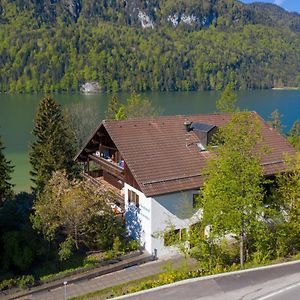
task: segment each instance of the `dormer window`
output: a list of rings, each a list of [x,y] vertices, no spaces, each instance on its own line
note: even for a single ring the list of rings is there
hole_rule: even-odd
[[[213,136],[216,132],[218,128],[214,125],[203,123],[194,123],[189,121],[185,121],[184,124],[187,133],[195,133],[198,138],[199,138],[199,142],[196,143],[200,151],[206,151],[208,146],[212,141]]]
[[[217,127],[214,125],[207,124],[203,123],[193,123],[191,126],[191,127],[193,131],[198,137],[200,146],[197,144],[199,148],[203,151],[206,150],[207,146],[211,143],[213,134],[217,131]],[[204,150],[201,149],[204,148]]]

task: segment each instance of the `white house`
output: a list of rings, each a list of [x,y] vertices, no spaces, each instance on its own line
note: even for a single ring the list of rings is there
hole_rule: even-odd
[[[159,258],[173,253],[177,250],[170,246],[166,238],[162,233],[167,231],[171,226],[178,238],[186,234],[192,224],[199,222],[199,213],[193,207],[196,198],[203,183],[201,172],[210,154],[207,148],[216,130],[230,120],[231,114],[209,114],[211,115],[166,116],[151,118],[139,118],[120,121],[108,120],[102,122],[88,140],[76,157],[77,161],[83,163],[84,176],[99,185],[107,184],[117,194],[115,203],[119,210],[123,210],[128,230],[132,237],[139,240],[141,245],[150,253],[155,253]],[[284,170],[284,153],[294,153],[293,149],[286,140],[275,130],[271,128],[260,118],[262,125],[263,142],[270,150],[261,161],[266,177]]]

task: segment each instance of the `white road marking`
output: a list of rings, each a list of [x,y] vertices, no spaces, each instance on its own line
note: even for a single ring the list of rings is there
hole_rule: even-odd
[[[272,297],[277,295],[294,288],[298,286],[300,286],[300,282],[293,284],[281,289],[269,294],[259,298],[256,298],[256,300],[263,300],[268,299]]]

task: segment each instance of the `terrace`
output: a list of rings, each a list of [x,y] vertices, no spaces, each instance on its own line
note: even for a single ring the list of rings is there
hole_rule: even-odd
[[[99,187],[102,192],[106,195],[110,203],[112,208],[116,215],[125,213],[124,212],[125,208],[124,196],[121,190],[112,185],[105,180],[103,176],[101,176],[101,172],[96,173],[94,172],[93,171],[91,175],[85,172],[84,171],[83,176],[85,179],[90,181],[98,187]]]
[[[124,169],[125,163],[120,154],[118,150],[112,145],[107,146],[100,143],[99,150],[97,150],[87,154],[87,159],[84,163],[83,174],[84,178],[90,180],[108,194],[111,199],[112,206],[116,213],[122,213],[124,210],[124,197],[122,194],[122,189],[124,186],[125,177],[125,173]]]

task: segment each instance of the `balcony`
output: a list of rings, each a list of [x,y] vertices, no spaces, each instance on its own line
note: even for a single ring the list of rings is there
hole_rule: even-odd
[[[105,180],[103,176],[95,177],[96,173],[93,174],[83,173],[83,177],[87,180],[91,181],[94,184],[107,196],[110,203],[116,215],[117,214],[123,214],[124,212],[125,206],[125,202],[124,197],[121,190],[108,182],[109,181]],[[101,173],[100,173],[96,175],[101,175]]]
[[[124,182],[125,178],[125,175],[124,168],[123,168],[109,158],[108,159],[101,157],[99,157],[93,154],[89,154],[88,156],[89,160],[92,160],[102,168],[103,172],[110,174],[114,176],[123,182]]]

